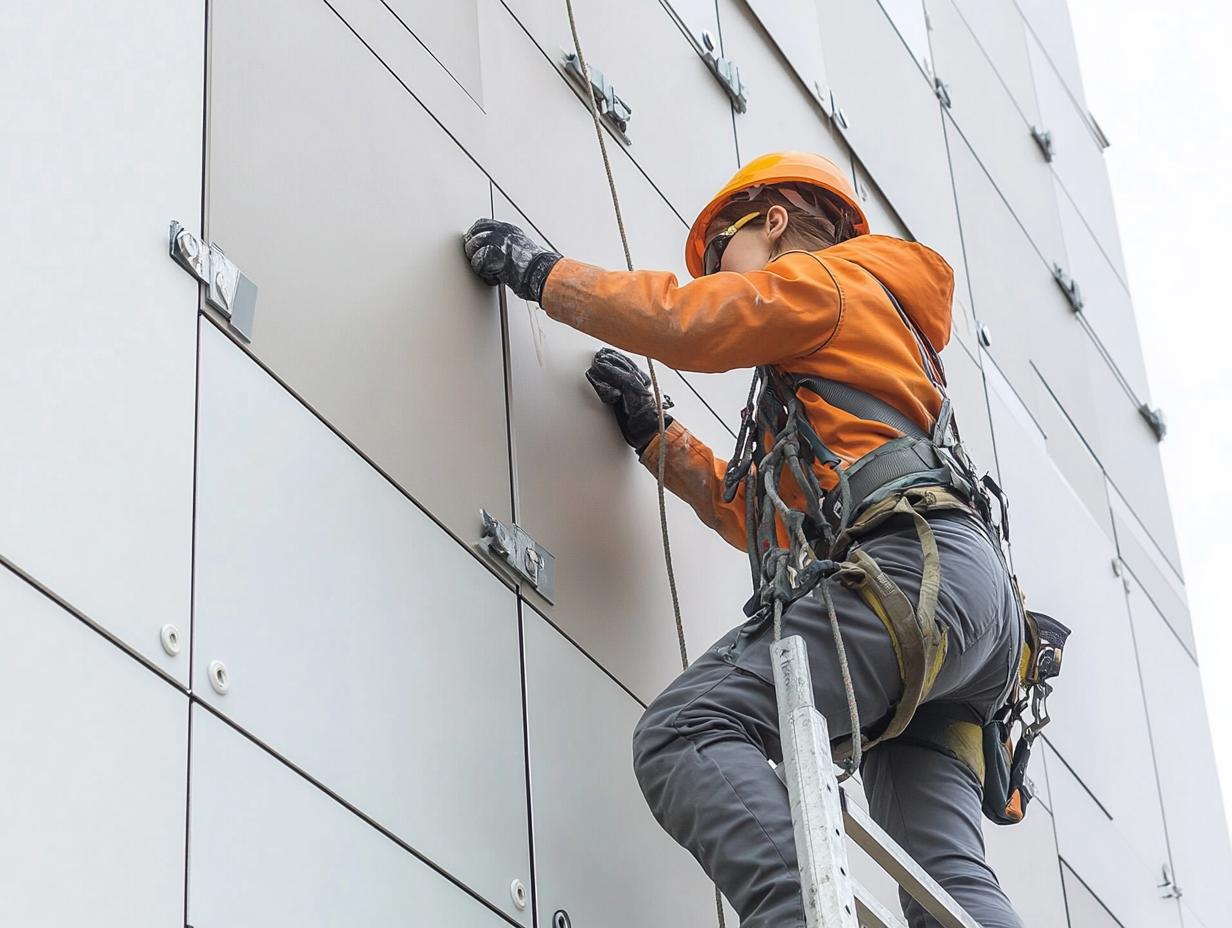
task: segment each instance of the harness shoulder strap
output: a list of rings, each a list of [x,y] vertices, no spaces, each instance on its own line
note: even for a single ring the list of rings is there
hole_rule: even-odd
[[[894,428],[904,435],[921,439],[929,437],[929,433],[908,416],[888,403],[873,395],[848,384],[814,375],[795,377],[795,387],[806,387],[830,405],[862,419],[881,422]]]

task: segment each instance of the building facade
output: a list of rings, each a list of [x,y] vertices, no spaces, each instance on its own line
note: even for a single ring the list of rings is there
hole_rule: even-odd
[[[636,462],[582,376],[597,343],[472,277],[459,235],[479,215],[522,223],[569,257],[620,268],[625,259],[590,115],[566,58],[573,47],[564,0],[171,0],[61,1],[10,9],[0,42],[9,117],[0,421],[0,665],[13,693],[0,717],[0,923],[17,926],[451,925],[472,928],[715,924],[713,886],[651,818],[632,774],[629,737],[643,708],[680,670],[652,478]],[[990,860],[1028,925],[1079,928],[1218,928],[1232,909],[1232,863],[1151,403],[1097,124],[1087,111],[1064,0],[574,0],[584,54],[601,77],[611,162],[635,266],[684,272],[682,243],[690,219],[741,162],[773,149],[809,149],[847,166],[876,231],[920,240],[943,254],[957,272],[953,338],[943,355],[967,446],[1012,498],[1012,558],[1031,604],[1074,628],[1049,727],[1029,770],[1037,799],[1023,825],[985,828]],[[739,623],[748,588],[746,560],[669,498],[668,516],[690,657]],[[729,455],[750,375],[659,372],[676,416],[722,456]],[[220,311],[167,250],[171,220],[219,248],[257,288],[254,313]],[[554,590],[512,574],[480,547],[480,509],[527,532],[553,556]],[[897,911],[895,886],[853,849],[855,874]]]

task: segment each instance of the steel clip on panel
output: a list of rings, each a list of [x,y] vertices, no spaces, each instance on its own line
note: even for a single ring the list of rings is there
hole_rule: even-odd
[[[224,253],[218,245],[212,242],[207,247],[199,238],[177,221],[172,221],[170,227],[169,254],[181,266],[207,287],[206,294],[207,302],[227,318],[229,325],[247,341],[251,340],[258,287]]]
[[[514,572],[518,578],[530,584],[538,594],[550,603],[554,603],[555,587],[555,560],[553,555],[540,545],[518,525],[503,523],[492,516],[485,510],[481,510],[481,536],[478,547]]]

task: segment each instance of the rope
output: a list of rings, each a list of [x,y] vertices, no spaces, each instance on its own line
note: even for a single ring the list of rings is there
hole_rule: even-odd
[[[658,417],[658,450],[657,475],[659,514],[665,562],[671,596],[682,665],[685,670],[689,666],[686,643],[672,559],[666,512],[665,475],[667,442],[665,437],[666,425],[661,392],[653,359],[647,356],[646,360],[651,380]],[[591,84],[589,71],[582,50],[571,0],[565,0],[574,47],[585,84],[585,96],[589,105],[610,191],[628,271],[634,270],[628,239],[598,110]],[[724,925],[720,906],[720,926]]]
[[[687,670],[689,664],[686,642],[672,558],[666,510],[665,477],[667,444],[665,416],[660,387],[653,359],[647,356],[646,360],[651,380],[658,417],[657,493],[662,542],[682,667]],[[590,74],[583,53],[576,23],[572,0],[565,0],[573,43],[585,85],[585,93],[599,145],[628,271],[634,270],[629,244],[607,147],[590,79]],[[719,928],[726,928],[721,892],[716,884],[715,891],[716,914]]]

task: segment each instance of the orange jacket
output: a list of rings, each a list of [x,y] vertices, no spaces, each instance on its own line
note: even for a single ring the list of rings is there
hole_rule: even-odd
[[[882,235],[862,235],[824,250],[783,254],[761,270],[745,273],[721,272],[679,285],[674,273],[651,271],[609,271],[567,258],[558,261],[546,280],[540,303],[548,315],[626,351],[649,356],[683,371],[718,372],[767,364],[794,374],[814,374],[850,384],[887,402],[929,429],[942,401],[921,367],[918,346],[876,280],[882,280],[938,352],[949,342],[954,272],[941,256],[924,245]],[[729,504],[722,499],[722,481],[726,463],[676,421],[667,429],[666,485],[727,541],[742,550],[746,548],[744,490]],[[806,414],[821,439],[846,465],[900,433],[885,425],[835,409],[807,390],[800,393]],[[786,470],[781,491],[786,503],[802,508],[803,496]],[[642,464],[657,472],[658,437],[642,452]],[[827,490],[837,482],[830,468],[816,467],[820,483]]]

